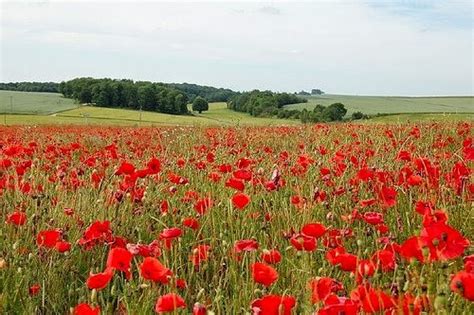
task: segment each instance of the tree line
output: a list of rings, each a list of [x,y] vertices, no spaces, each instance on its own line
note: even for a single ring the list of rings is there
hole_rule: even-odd
[[[20,91],[31,92],[44,92],[59,93],[59,83],[51,82],[10,82],[8,83],[0,83],[0,90]]]
[[[330,122],[335,121],[342,121],[347,112],[347,110],[342,103],[334,103],[326,107],[322,105],[318,104],[312,109],[314,110],[308,111],[306,108],[302,110],[300,114],[300,118],[301,122],[306,123]]]
[[[289,104],[304,103],[308,100],[292,94],[286,93],[275,93],[270,91],[266,91],[252,90],[254,91],[241,93],[234,96],[227,102],[227,107],[232,110],[240,112],[245,112],[257,117],[273,116],[284,106]]]
[[[262,117],[275,117],[283,119],[298,119],[305,123],[331,122],[344,120],[347,110],[343,103],[336,103],[326,106],[318,104],[311,110],[286,109],[285,105],[300,103],[306,103],[307,99],[301,98],[294,94],[282,93],[274,93],[270,91],[263,91],[255,90],[250,92],[242,93],[231,98],[227,103],[227,107],[232,110],[236,111],[249,113],[253,116]],[[364,119],[368,116],[360,112],[356,112],[351,115],[351,120]]]
[[[144,81],[135,82],[131,80],[101,79],[87,78],[77,78],[69,81],[64,81],[59,84],[59,92],[68,98],[72,98],[76,100],[80,103],[93,103],[97,106],[104,107],[114,107],[136,109],[142,109],[148,111],[153,111],[172,114],[184,114],[188,112],[187,105],[189,100],[186,94],[176,89],[169,87],[162,83],[155,83]]]
[[[209,102],[226,102],[234,96],[239,94],[239,93],[229,89],[211,87],[209,86],[203,86],[195,84],[185,83],[171,83],[166,85],[170,86],[168,87],[174,88],[186,94],[189,100],[192,101],[198,96],[204,99]]]

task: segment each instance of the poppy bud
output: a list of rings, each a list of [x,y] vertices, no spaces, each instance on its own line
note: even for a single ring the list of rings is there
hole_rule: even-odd
[[[443,310],[446,310],[447,299],[445,295],[443,294],[436,296],[436,297],[434,301],[434,308],[436,312],[444,313]]]

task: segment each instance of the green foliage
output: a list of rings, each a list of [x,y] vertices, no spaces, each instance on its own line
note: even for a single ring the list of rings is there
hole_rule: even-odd
[[[59,90],[59,84],[54,82],[11,82],[7,83],[0,83],[0,90],[20,91],[31,92],[46,92],[57,93]]]
[[[368,119],[368,116],[359,111],[352,113],[351,117],[352,119],[353,120]]]
[[[289,104],[304,103],[306,100],[295,95],[286,93],[274,93],[270,91],[265,91],[253,90],[253,91],[235,95],[231,100],[227,102],[228,108],[236,111],[249,113],[253,116],[259,117],[264,116],[278,115],[278,110]]]
[[[323,106],[319,104],[314,107],[312,111],[308,111],[306,108],[302,110],[300,115],[300,119],[302,123],[312,123],[325,122],[338,121],[342,121],[347,111],[342,103],[334,103],[327,107]]]
[[[325,93],[321,90],[319,89],[312,89],[311,91],[311,95],[321,95]]]
[[[206,111],[210,108],[209,107],[207,100],[199,96],[195,98],[192,104],[192,110],[194,111],[198,111],[201,115],[202,111]]]
[[[218,88],[187,83],[171,83],[166,85],[182,92],[187,96],[189,100],[194,100],[198,96],[202,97],[210,102],[227,102],[231,98],[240,93],[230,90],[231,89]]]
[[[63,82],[59,86],[59,91],[66,97],[75,99],[80,103],[93,103],[98,106],[104,107],[140,109],[172,114],[185,114],[188,112],[187,107],[188,98],[186,94],[173,88],[161,83],[143,82],[135,82],[130,80],[97,79],[91,78],[77,78],[69,81]]]
[[[342,103],[334,103],[327,107],[322,111],[323,118],[327,121],[341,121],[347,112],[347,110]]]
[[[308,96],[312,94],[306,91],[303,90],[295,94],[301,95]]]

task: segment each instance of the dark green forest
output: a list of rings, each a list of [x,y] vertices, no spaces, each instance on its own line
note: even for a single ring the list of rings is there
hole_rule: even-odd
[[[166,85],[172,88],[174,88],[186,94],[191,103],[196,97],[200,96],[209,102],[227,102],[231,98],[239,93],[229,89],[211,87],[209,86],[203,86],[195,84],[185,83],[171,83]]]
[[[68,81],[64,81],[60,83],[50,82],[20,82],[0,83],[0,90],[6,90],[32,92],[49,92],[62,93],[65,97],[74,99],[80,103],[94,103],[96,106],[138,109],[174,114],[184,114],[188,112],[187,104],[194,101],[198,96],[204,99],[208,102],[225,102],[239,93],[228,89],[205,86],[187,83],[157,83],[145,81],[119,80],[115,79],[76,78]]]
[[[158,83],[146,81],[136,81],[124,79],[100,79],[84,77],[58,83],[50,82],[32,82],[0,83],[0,90],[7,90],[33,92],[61,92],[65,97],[73,99],[82,104],[92,104],[101,107],[139,109],[171,114],[188,114],[188,103],[193,103],[192,110],[200,112],[208,110],[208,102],[226,102],[229,109],[240,112],[244,112],[256,117],[269,117],[299,119],[304,123],[311,123],[335,121],[343,120],[347,111],[342,103],[336,103],[329,106],[316,105],[313,110],[285,110],[284,105],[308,102],[301,95],[310,94],[301,92],[297,95],[288,93],[277,93],[270,91],[255,90],[241,93],[228,89],[185,83]],[[357,112],[352,115],[352,120],[368,118],[363,113]],[[312,89],[311,94],[322,94],[321,90]]]
[[[187,105],[189,100],[186,94],[176,89],[168,87],[167,84],[127,80],[104,79],[84,78],[79,78],[68,81],[61,82],[59,86],[59,92],[66,97],[75,99],[80,103],[92,103],[97,106],[104,107],[139,109],[164,113],[175,114],[185,114],[188,112]]]
[[[59,83],[51,82],[10,82],[8,83],[0,83],[0,90],[20,91],[31,92],[44,92],[59,93]]]
[[[254,91],[238,94],[233,97],[227,102],[227,106],[229,109],[241,112],[245,112],[257,117],[263,116],[268,117],[277,115],[278,111],[286,105],[307,102],[307,99],[299,97],[293,94],[285,93],[275,93],[270,91],[266,91],[252,90]]]

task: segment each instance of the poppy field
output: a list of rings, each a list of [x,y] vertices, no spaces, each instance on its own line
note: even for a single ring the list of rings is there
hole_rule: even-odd
[[[339,124],[275,127],[164,127],[160,128],[67,126],[28,126],[0,127],[0,314],[252,314],[256,315],[303,314],[474,314],[474,185],[472,171],[474,160],[473,122],[411,124]]]

